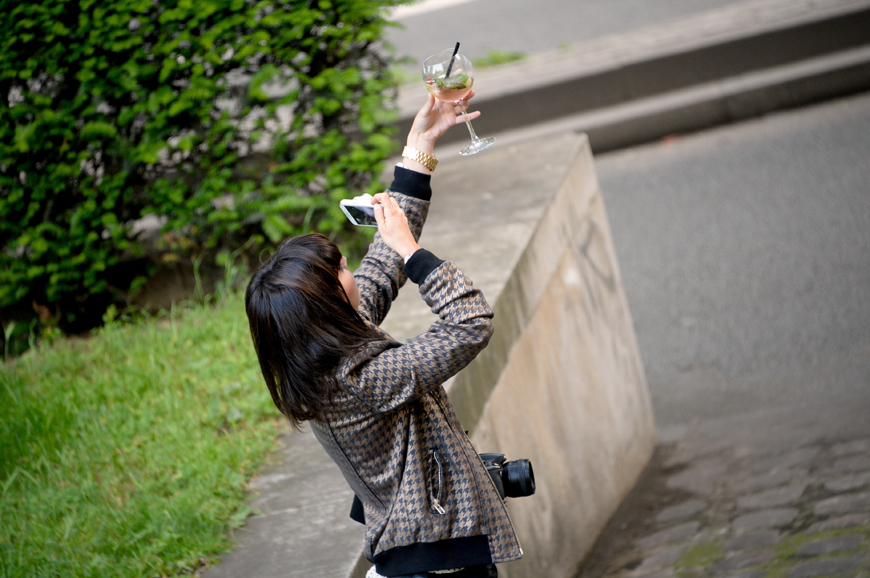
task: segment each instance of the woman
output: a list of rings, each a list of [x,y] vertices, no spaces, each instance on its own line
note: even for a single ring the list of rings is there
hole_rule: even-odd
[[[434,145],[468,105],[439,102],[431,96],[416,116],[390,190],[372,197],[379,230],[359,269],[352,275],[337,247],[322,235],[305,235],[287,240],[253,277],[246,292],[246,308],[261,369],[276,406],[296,425],[309,420],[315,435],[338,466],[357,497],[352,517],[366,524],[365,555],[376,566],[369,575],[470,578],[498,576],[494,564],[521,558],[522,552],[502,500],[463,429],[441,384],[465,367],[487,344],[492,332],[492,311],[482,295],[452,262],[443,261],[417,244],[429,208],[431,170],[435,168]],[[439,319],[425,333],[401,344],[379,328],[406,278],[419,285],[420,294]]]

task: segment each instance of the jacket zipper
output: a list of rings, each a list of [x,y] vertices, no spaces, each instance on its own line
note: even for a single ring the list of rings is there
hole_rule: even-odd
[[[430,486],[430,502],[433,509],[440,515],[446,514],[444,509],[439,502],[442,498],[443,488],[443,467],[439,456],[437,450],[430,450],[430,453],[437,466],[437,492],[434,492]]]

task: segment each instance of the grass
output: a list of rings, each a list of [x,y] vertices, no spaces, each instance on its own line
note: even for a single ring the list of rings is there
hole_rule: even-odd
[[[412,59],[406,58],[390,67],[389,72],[395,84],[400,85],[421,82],[419,65]],[[473,66],[477,69],[489,68],[525,59],[527,55],[523,53],[517,52],[498,50],[490,50],[486,55],[473,60]]]
[[[724,553],[721,545],[717,542],[711,542],[698,545],[689,550],[682,555],[675,565],[678,568],[689,568],[699,566],[705,566],[713,563],[723,557]]]
[[[801,558],[796,555],[800,547],[807,543],[847,535],[862,534],[866,539],[870,538],[870,526],[859,526],[809,535],[804,532],[784,536],[774,548],[774,556],[768,563],[758,566],[755,570],[765,570],[767,578],[787,578],[797,564],[807,561],[842,556],[864,555],[870,552],[870,545],[865,541],[857,550],[845,552],[839,551],[827,555],[808,558]],[[707,575],[704,568],[724,557],[724,551],[717,540],[698,545],[684,553],[675,565],[678,577],[689,578]],[[752,569],[743,569],[742,572],[747,572]]]
[[[796,554],[800,547],[807,543],[847,535],[863,534],[865,538],[870,538],[870,526],[857,526],[844,529],[809,535],[803,532],[784,537],[780,543],[776,546],[774,558],[762,568],[767,569],[769,578],[786,578],[792,569],[797,563],[809,561],[809,557],[805,559],[798,558]],[[857,551],[841,552],[834,552],[828,555],[816,557],[812,559],[830,558],[846,555],[866,554],[870,549],[866,541]]]
[[[394,64],[389,68],[389,73],[393,81],[396,85],[409,84],[407,83],[418,82],[422,80],[416,70],[412,70],[408,65],[403,66],[399,64]]]
[[[188,574],[229,547],[230,534],[251,512],[244,504],[247,480],[275,445],[276,435],[286,428],[262,381],[250,339],[241,295],[229,294],[213,305],[178,307],[171,312],[131,324],[112,322],[88,339],[59,340],[49,347],[39,347],[0,367],[0,577],[109,577],[176,576]]]
[[[525,54],[517,52],[496,50],[490,50],[487,55],[476,59],[473,62],[474,67],[478,69],[493,67],[521,60],[527,57]]]

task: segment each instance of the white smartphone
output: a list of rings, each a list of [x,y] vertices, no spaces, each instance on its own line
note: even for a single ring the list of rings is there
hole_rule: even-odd
[[[340,208],[353,224],[359,226],[377,227],[377,223],[374,213],[374,207],[371,203],[372,195],[365,194],[351,199],[344,199],[340,201]]]

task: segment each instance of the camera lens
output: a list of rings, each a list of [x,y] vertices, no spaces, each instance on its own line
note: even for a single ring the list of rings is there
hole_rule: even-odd
[[[529,459],[520,459],[515,461],[506,462],[503,466],[502,480],[504,484],[505,495],[508,497],[520,497],[529,496],[535,493],[535,481],[532,466]]]

